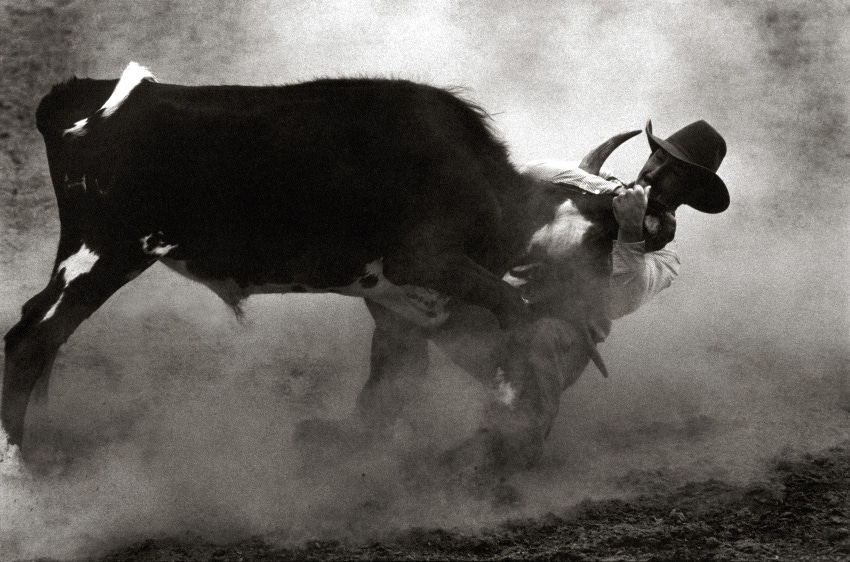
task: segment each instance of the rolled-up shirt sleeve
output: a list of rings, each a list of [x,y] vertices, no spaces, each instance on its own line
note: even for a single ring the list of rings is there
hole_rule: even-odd
[[[558,184],[562,183],[573,185],[589,192],[598,194],[612,192],[624,184],[609,171],[603,168],[598,175],[591,174],[578,168],[579,162],[575,161],[545,160],[530,161],[520,168],[521,172],[536,179]]]
[[[680,262],[678,255],[672,250],[667,248],[653,252],[645,253],[644,242],[626,243],[615,241],[612,254],[612,275],[610,280],[607,316],[611,320],[619,318],[633,312],[663,290],[669,287],[679,272]]]

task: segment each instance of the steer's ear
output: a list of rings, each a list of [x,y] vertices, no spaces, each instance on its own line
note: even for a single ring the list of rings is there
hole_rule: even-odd
[[[598,146],[586,155],[579,165],[579,169],[594,175],[598,175],[603,164],[615,149],[631,138],[641,133],[641,130],[633,130],[616,135],[612,137]]]

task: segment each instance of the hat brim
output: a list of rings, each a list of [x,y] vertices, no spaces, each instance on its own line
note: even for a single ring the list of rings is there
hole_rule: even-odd
[[[712,214],[724,212],[731,203],[727,187],[721,178],[711,170],[691,161],[682,151],[670,143],[653,135],[651,121],[647,121],[646,132],[649,144],[653,152],[659,148],[664,150],[678,160],[688,165],[701,185],[701,189],[695,189],[693,195],[684,203],[699,211]]]

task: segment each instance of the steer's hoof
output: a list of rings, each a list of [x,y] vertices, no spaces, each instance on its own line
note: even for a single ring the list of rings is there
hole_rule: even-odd
[[[31,477],[30,471],[27,468],[19,447],[15,445],[8,444],[4,439],[0,438],[0,476],[12,478],[23,478],[27,479]]]
[[[513,510],[524,504],[521,492],[509,482],[510,475],[516,472],[500,455],[499,438],[485,430],[479,432],[459,445],[436,457],[432,464],[419,467],[419,473],[428,472],[431,486],[450,496],[462,495],[481,502],[489,502],[494,510]]]
[[[508,483],[503,477],[498,483],[494,485],[491,491],[492,501],[493,507],[499,509],[513,509],[518,508],[524,505],[524,501],[521,492],[514,486]]]

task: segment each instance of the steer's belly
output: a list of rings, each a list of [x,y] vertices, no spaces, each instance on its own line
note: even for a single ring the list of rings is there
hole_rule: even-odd
[[[397,285],[392,283],[384,276],[382,261],[378,260],[365,265],[363,269],[364,274],[354,278],[350,284],[343,286],[313,287],[297,283],[240,284],[231,278],[214,278],[197,275],[189,270],[185,261],[164,258],[160,258],[161,262],[176,272],[208,287],[227,303],[233,306],[251,295],[262,294],[307,293],[331,293],[364,298],[382,305],[419,326],[432,328],[441,325],[448,317],[446,306],[450,298],[432,289],[409,285]]]
[[[450,298],[432,289],[409,285],[396,285],[387,280],[383,273],[383,268],[380,261],[376,261],[366,265],[367,275],[354,281],[350,286],[330,289],[330,291],[346,295],[362,297],[382,305],[410,321],[422,327],[436,327],[443,323],[448,317],[446,306]]]

